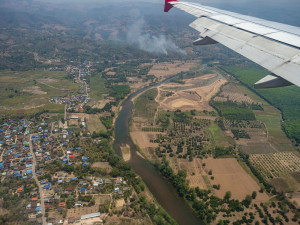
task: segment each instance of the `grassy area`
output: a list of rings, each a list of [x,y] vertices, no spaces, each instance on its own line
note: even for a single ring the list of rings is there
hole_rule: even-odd
[[[135,108],[135,116],[142,117],[148,119],[148,121],[153,121],[154,116],[158,105],[155,101],[155,99],[158,93],[157,88],[153,88],[140,95],[136,100],[134,110]]]
[[[51,112],[63,112],[63,106],[56,105],[49,102],[50,99],[57,96],[64,96],[68,94],[75,94],[79,92],[79,84],[74,83],[73,80],[67,79],[65,72],[59,71],[37,70],[18,72],[6,71],[0,72],[0,104],[2,109],[0,114],[2,116],[8,113],[17,114],[24,114],[26,115],[35,113],[44,110],[48,110]]]
[[[103,94],[108,94],[108,91],[105,86],[105,80],[99,76],[101,75],[99,74],[96,75],[91,77],[90,78],[90,84],[89,82],[90,88],[91,90],[90,95],[92,99],[100,100],[103,99]]]
[[[271,106],[264,106],[264,111],[255,111],[256,119],[262,122],[266,125],[268,133],[268,139],[270,143],[275,146],[277,150],[282,151],[294,151],[294,148],[284,132],[282,131],[281,126],[281,116],[280,111],[275,108]]]
[[[207,189],[213,191],[212,187],[209,180],[207,176],[203,175],[202,176],[204,181],[207,187]]]
[[[213,146],[214,145],[224,145],[225,143],[229,143],[229,142],[228,138],[224,135],[221,129],[215,122],[211,122],[210,126],[207,129],[210,133],[212,137]]]

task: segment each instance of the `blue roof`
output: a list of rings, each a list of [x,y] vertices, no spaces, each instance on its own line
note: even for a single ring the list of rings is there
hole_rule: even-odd
[[[28,174],[32,173],[32,169],[30,169],[25,172]]]
[[[72,177],[72,180],[77,180],[77,177]]]
[[[83,148],[81,147],[76,147],[76,150],[81,150]]]
[[[87,189],[83,187],[79,190],[81,191],[85,191]]]
[[[82,161],[87,161],[88,157],[82,157]]]
[[[41,207],[36,207],[36,211],[41,211]]]
[[[90,163],[84,163],[81,165],[86,166]]]

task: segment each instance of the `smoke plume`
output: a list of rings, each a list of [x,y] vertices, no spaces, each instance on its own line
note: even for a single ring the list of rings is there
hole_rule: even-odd
[[[127,42],[131,44],[135,45],[140,49],[151,53],[158,54],[163,54],[168,55],[169,52],[173,52],[182,54],[186,55],[186,52],[178,47],[172,40],[168,39],[163,35],[157,35],[159,36],[151,35],[146,33],[142,33],[142,30],[144,26],[145,22],[143,19],[140,19],[130,26],[127,35]]]

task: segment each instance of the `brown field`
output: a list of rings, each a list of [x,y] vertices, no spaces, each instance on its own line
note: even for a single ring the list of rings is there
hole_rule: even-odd
[[[140,218],[132,217],[134,218],[120,216],[114,215],[113,216],[109,216],[105,221],[105,224],[123,225],[150,225],[152,224],[151,220],[147,217],[138,217]]]
[[[187,173],[187,179],[189,182],[189,186],[195,188],[195,187],[199,187],[201,189],[208,189],[208,188],[203,178],[203,170],[201,161],[199,158],[195,158],[192,162],[187,162],[186,160],[180,159],[178,161],[178,169],[181,170],[185,170]]]
[[[111,101],[112,100],[106,99],[96,101],[98,100],[93,100],[93,99],[87,104],[93,108],[97,108],[101,109],[104,108],[105,105]]]
[[[198,66],[198,61],[190,61],[184,62],[178,61],[174,61],[172,62],[168,62],[158,63],[154,64],[148,74],[150,75],[154,75],[160,80],[164,79],[169,76],[175,75],[181,72],[184,72],[189,71],[189,70]]]
[[[150,152],[152,152],[151,149],[158,147],[158,144],[156,143],[151,143],[150,140],[155,138],[157,133],[158,134],[160,133],[156,132],[143,132],[136,129],[132,131],[131,130],[130,135],[133,141],[141,150],[145,155],[147,158],[152,159],[153,157],[153,153]]]
[[[99,212],[99,205],[97,204],[93,205],[95,206],[87,207],[76,207],[72,209],[69,209],[67,212],[67,218],[72,217],[80,217],[80,216],[88,214],[93,213]]]
[[[212,169],[212,176],[214,176],[214,180],[210,180],[211,185],[216,184],[220,184],[221,186],[220,190],[214,190],[217,197],[223,198],[227,191],[231,191],[233,199],[243,200],[247,195],[252,194],[253,190],[257,192],[257,198],[253,201],[259,202],[268,200],[268,196],[264,193],[259,193],[260,187],[253,179],[250,175],[245,172],[243,168],[239,165],[236,159],[232,158],[228,158],[224,159],[204,159],[203,162],[206,163],[205,171],[207,172]]]
[[[108,162],[96,162],[92,164],[92,167],[97,168],[106,169],[108,172],[112,170],[112,168]]]
[[[233,101],[239,103],[246,103],[250,104],[254,103],[253,99],[248,96],[241,90],[237,84],[232,83],[228,83],[228,84],[224,86],[222,91],[219,96],[214,100],[219,101],[226,101],[228,100]]]
[[[106,129],[105,127],[101,122],[99,118],[101,116],[97,114],[95,114],[77,113],[75,114],[71,114],[72,116],[76,116],[81,119],[86,119],[86,123],[87,127],[90,132],[90,133],[102,131],[106,131]]]

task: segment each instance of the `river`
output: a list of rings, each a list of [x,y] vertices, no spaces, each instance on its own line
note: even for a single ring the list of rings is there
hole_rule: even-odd
[[[142,179],[156,199],[163,208],[176,220],[178,224],[183,225],[195,225],[204,224],[196,216],[186,203],[177,193],[175,189],[160,173],[151,163],[137,154],[137,150],[135,146],[130,137],[129,131],[132,114],[133,105],[132,98],[144,91],[160,85],[168,81],[173,78],[169,78],[169,79],[150,87],[143,88],[137,91],[132,94],[123,102],[121,110],[115,124],[115,137],[114,148],[117,154],[121,156],[121,151],[120,146],[124,145],[126,144],[130,146],[131,156],[129,163],[132,168]]]

